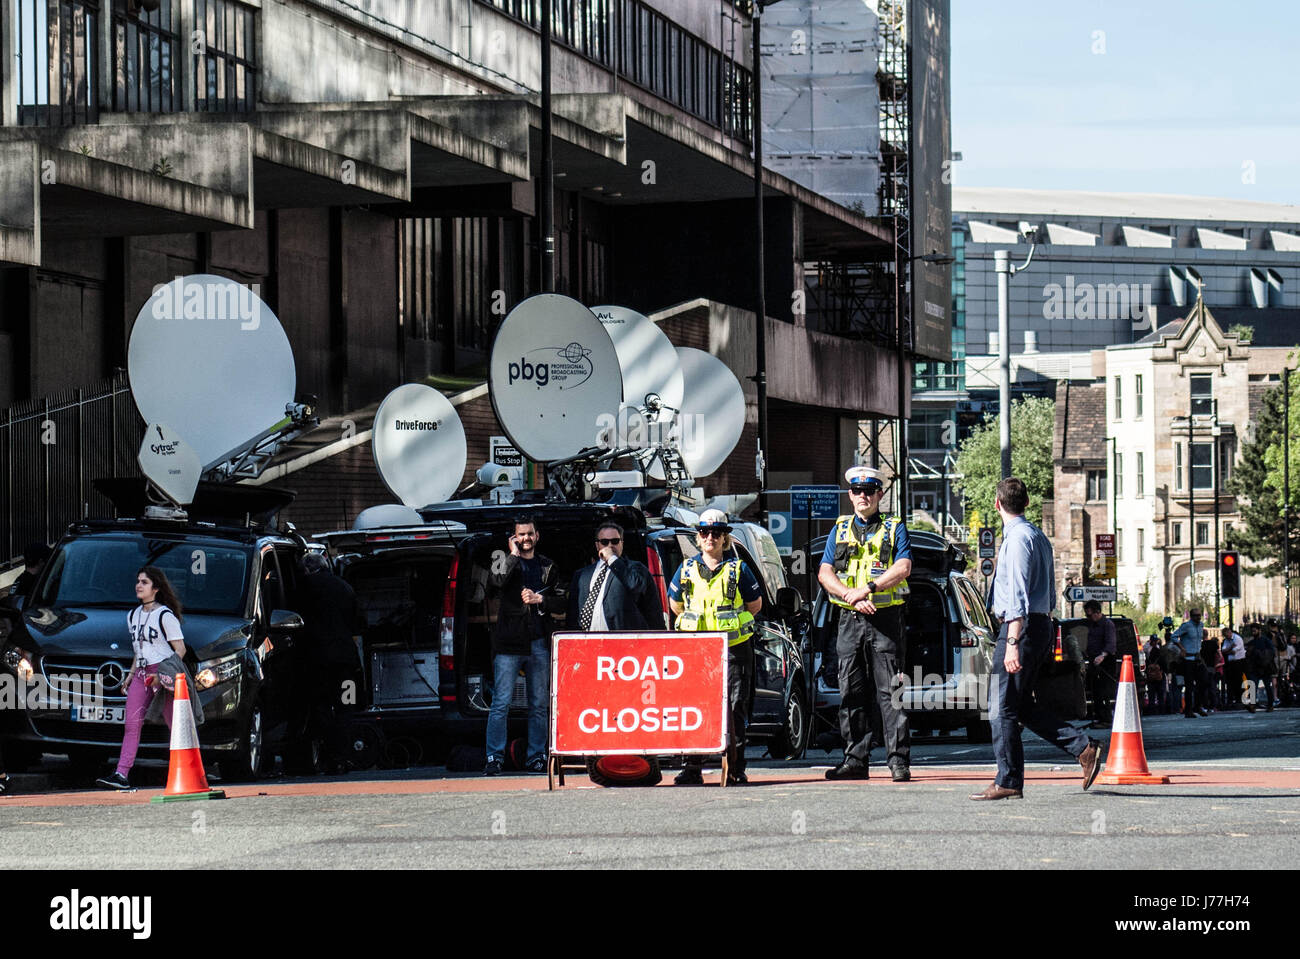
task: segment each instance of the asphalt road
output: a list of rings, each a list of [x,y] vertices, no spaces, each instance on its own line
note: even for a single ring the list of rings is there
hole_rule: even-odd
[[[39,780],[21,776],[19,795],[0,800],[0,868],[171,868],[181,847],[189,865],[225,868],[711,868],[724,867],[954,868],[1289,868],[1300,838],[1300,710],[1216,715],[1206,718],[1150,717],[1143,721],[1152,770],[1171,775],[1171,785],[1080,788],[1076,763],[1028,736],[1026,799],[979,805],[965,798],[992,779],[992,748],[931,739],[914,747],[915,782],[825,782],[820,773],[833,759],[819,752],[796,764],[753,760],[748,788],[672,788],[619,790],[595,788],[579,773],[561,790],[548,794],[544,777],[449,775],[439,768],[355,774],[337,779],[283,780],[232,789],[225,801],[150,805],[151,790],[122,795],[89,791],[49,794],[21,788]]]

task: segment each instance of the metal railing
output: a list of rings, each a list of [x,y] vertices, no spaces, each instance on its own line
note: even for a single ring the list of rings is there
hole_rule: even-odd
[[[145,429],[132,400],[125,373],[87,389],[69,390],[46,398],[26,401],[0,413],[0,559],[16,557],[29,542],[54,543],[69,523],[85,516],[112,516],[111,504],[92,488],[96,477],[140,476],[135,457]]]
[[[256,104],[256,32],[257,26],[256,9],[236,0],[194,0],[195,26],[202,40],[202,53],[195,53],[194,109],[203,112],[253,112]]]
[[[15,0],[13,63],[3,67],[15,70],[18,122],[25,125],[65,126],[97,122],[98,102],[100,0]]]
[[[124,0],[10,0],[13,18],[0,24],[0,33],[14,26],[12,62],[0,64],[0,72],[13,74],[19,125],[64,126],[98,123],[101,110],[138,113],[173,113],[188,110],[217,113],[243,113],[255,111],[257,98],[257,9],[240,0],[162,0],[156,10],[148,11]]]

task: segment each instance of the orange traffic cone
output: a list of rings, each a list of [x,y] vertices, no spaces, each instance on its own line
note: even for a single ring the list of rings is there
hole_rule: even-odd
[[[178,674],[175,684],[168,781],[164,795],[152,798],[151,802],[163,802],[206,799],[225,799],[224,791],[209,788],[201,759],[196,726],[191,707],[186,677]]]
[[[1167,784],[1170,778],[1150,773],[1145,755],[1138,704],[1134,669],[1131,655],[1125,655],[1123,659],[1110,745],[1103,772],[1096,781],[1105,785]]]

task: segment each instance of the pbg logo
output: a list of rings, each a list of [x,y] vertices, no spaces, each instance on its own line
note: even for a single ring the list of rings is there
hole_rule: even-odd
[[[508,364],[508,385],[531,382],[539,389],[553,384],[560,390],[577,388],[593,376],[593,364],[590,357],[592,351],[577,342],[572,342],[562,347],[546,347],[531,351],[525,356]]]

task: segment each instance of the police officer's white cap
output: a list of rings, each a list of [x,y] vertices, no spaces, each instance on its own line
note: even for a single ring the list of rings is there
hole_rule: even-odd
[[[724,511],[717,509],[708,509],[701,514],[697,526],[697,530],[721,530],[725,532],[730,532],[731,528],[728,516]]]
[[[879,470],[864,466],[855,466],[848,469],[844,475],[846,482],[851,486],[872,483],[878,483],[882,488],[885,484],[885,475]]]

